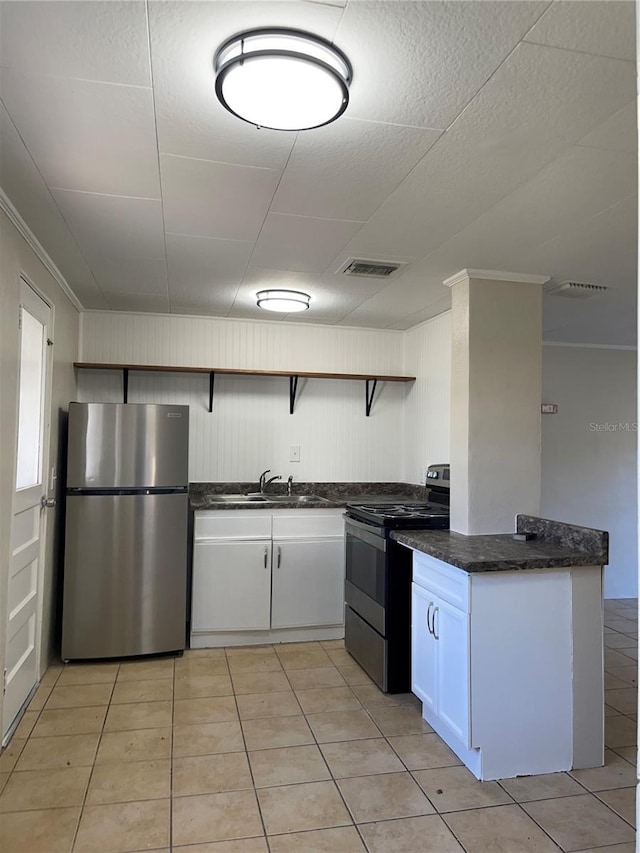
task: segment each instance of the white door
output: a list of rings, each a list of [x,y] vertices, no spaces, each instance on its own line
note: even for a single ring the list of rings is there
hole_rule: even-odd
[[[247,541],[199,541],[194,547],[193,589],[192,594],[192,630],[196,632],[256,630],[267,630],[270,626],[271,562],[271,540]]]
[[[46,494],[51,372],[48,355],[48,337],[52,321],[52,310],[23,280],[21,284],[17,450],[8,587],[7,637],[5,663],[5,691],[3,709],[2,734],[3,740],[38,679],[39,671],[43,545],[45,539],[46,513],[42,511]]]
[[[411,648],[412,684],[412,692],[420,698],[423,704],[423,710],[437,711],[437,670],[438,666],[436,641],[431,631],[431,620],[436,601],[435,597],[413,582],[412,587],[412,644]]]
[[[295,541],[273,539],[272,597],[271,628],[280,628],[341,625],[344,620],[344,538]]]
[[[470,746],[470,691],[469,642],[469,615],[439,598],[432,620],[432,626],[438,649],[438,684],[437,693],[438,699],[437,712],[440,717],[466,746]]]

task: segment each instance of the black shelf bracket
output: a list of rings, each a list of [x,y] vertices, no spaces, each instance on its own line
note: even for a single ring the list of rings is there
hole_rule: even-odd
[[[366,416],[369,417],[377,385],[378,380],[376,379],[371,380],[367,379],[366,382],[365,398],[366,410]]]
[[[299,377],[296,375],[291,375],[289,378],[289,413],[293,415],[294,411],[296,398],[298,385],[298,381]]]
[[[129,375],[129,369],[124,367],[122,372],[123,376],[123,403],[126,404],[128,403],[128,397]]]
[[[209,413],[213,413],[213,407],[214,385],[215,374],[213,371],[209,373],[209,407],[208,409]]]

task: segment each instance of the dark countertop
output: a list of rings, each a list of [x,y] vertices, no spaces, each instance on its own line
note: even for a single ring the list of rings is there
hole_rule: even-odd
[[[252,510],[344,508],[348,503],[371,503],[396,500],[400,502],[421,500],[427,501],[426,487],[404,483],[293,483],[292,495],[318,495],[326,500],[314,502],[261,501],[245,503],[218,503],[211,499],[217,495],[226,494],[245,494],[258,491],[257,483],[221,482],[210,483],[196,482],[189,485],[190,506],[192,510],[229,510],[248,509]],[[267,494],[282,496],[286,495],[286,483],[273,483],[268,488]]]
[[[519,515],[516,520],[517,532],[535,532],[538,538],[528,541],[514,540],[511,534],[482,535],[468,536],[450,531],[403,530],[393,532],[391,537],[404,545],[427,554],[470,573],[520,570],[580,566],[600,566],[608,563],[608,533],[600,531],[531,516]]]

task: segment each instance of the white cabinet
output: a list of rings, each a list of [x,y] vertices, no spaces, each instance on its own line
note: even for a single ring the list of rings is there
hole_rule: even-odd
[[[420,583],[412,583],[412,691],[423,701],[423,707],[440,717],[466,746],[470,746],[469,737],[469,617],[467,613],[449,603],[442,593],[447,591],[446,578],[441,572],[431,585],[428,573],[419,576]],[[434,588],[438,588],[441,594],[437,593]]]
[[[344,636],[344,545],[342,509],[317,510],[226,510],[200,511],[195,513],[191,637],[191,647],[200,647],[314,639],[332,639]]]
[[[343,622],[344,600],[344,540],[340,538],[306,539],[295,541],[280,539],[273,539],[273,552],[271,622],[272,628],[287,628],[338,624]]]
[[[413,555],[412,613],[412,691],[423,701],[422,716],[478,778],[486,780],[598,766],[603,764],[603,676],[602,567],[594,566],[469,573],[417,551]]]
[[[260,630],[270,629],[271,539],[259,541],[207,541],[197,543],[194,550],[194,590],[192,612],[192,629],[198,632],[207,631]]]
[[[412,691],[423,702],[423,708],[427,708],[435,712],[437,708],[437,652],[436,641],[431,633],[430,624],[431,614],[434,604],[434,596],[413,582],[412,592]]]

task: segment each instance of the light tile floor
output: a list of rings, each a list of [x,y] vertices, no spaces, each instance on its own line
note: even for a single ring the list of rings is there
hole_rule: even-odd
[[[4,853],[126,853],[141,851],[196,853],[406,853],[486,853],[550,853],[555,850],[630,853],[634,850],[637,658],[637,601],[619,600],[606,603],[606,767],[597,769],[484,783],[477,782],[422,719],[415,696],[384,696],[345,652],[341,641],[254,648],[189,651],[182,658],[88,665],[50,666],[7,749],[0,756],[0,847]]]

